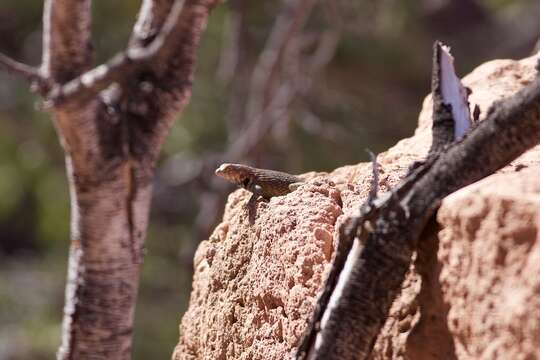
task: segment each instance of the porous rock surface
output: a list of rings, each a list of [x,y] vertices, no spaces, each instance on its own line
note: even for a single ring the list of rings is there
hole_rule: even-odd
[[[510,174],[498,174],[449,196],[438,214],[438,220],[442,227],[438,257],[439,262],[443,264],[439,279],[444,300],[449,306],[447,322],[454,339],[457,359],[540,359],[540,167]]]
[[[372,353],[371,359],[540,359],[540,147],[536,147],[493,176],[463,189],[445,199],[434,222],[426,230],[419,250]],[[330,173],[310,173],[304,175],[307,182],[291,194],[268,201],[249,202],[250,194],[242,189],[229,196],[223,220],[208,240],[202,242],[195,256],[195,271],[189,309],[182,318],[179,341],[172,359],[287,359],[294,351],[296,343],[304,330],[331,261],[337,238],[336,228],[366,200],[371,178],[371,164],[362,163],[337,169]],[[483,64],[463,80],[472,90],[470,102],[479,106],[482,119],[493,102],[511,95],[532,81],[536,74],[536,57],[518,61],[498,60]],[[427,96],[420,115],[418,127],[413,137],[403,140],[380,156],[380,192],[396,185],[412,162],[425,156],[430,145],[431,101]]]

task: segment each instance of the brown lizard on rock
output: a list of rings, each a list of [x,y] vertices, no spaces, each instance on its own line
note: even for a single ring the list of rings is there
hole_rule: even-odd
[[[261,196],[266,199],[270,199],[272,197],[285,195],[295,190],[304,180],[297,176],[282,172],[264,169],[260,169],[245,165],[237,164],[223,163],[215,172],[215,174],[238,186],[239,186],[251,192],[256,196]]]

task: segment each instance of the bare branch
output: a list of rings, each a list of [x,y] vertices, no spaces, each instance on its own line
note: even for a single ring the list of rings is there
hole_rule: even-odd
[[[18,76],[22,78],[31,83],[41,80],[41,77],[37,68],[21,63],[5,55],[0,53],[0,67],[8,72]]]
[[[176,0],[171,7],[167,7],[167,1],[160,3],[164,6],[158,7],[152,0],[148,0],[143,3],[142,12],[146,6],[156,10],[163,16],[164,10],[168,8],[169,12],[160,31],[154,36],[149,35],[156,29],[148,30],[140,29],[149,25],[137,24],[139,29],[132,37],[133,45],[128,47],[124,52],[119,53],[106,63],[98,66],[65,83],[55,83],[46,97],[49,106],[54,106],[66,101],[77,99],[82,101],[95,95],[115,82],[127,78],[131,72],[142,65],[146,65],[153,60],[167,48],[174,39],[173,31],[177,25],[184,6],[184,0]],[[144,44],[143,37],[146,41],[149,37],[153,39],[149,44]]]
[[[272,98],[272,92],[278,68],[283,56],[294,37],[303,26],[317,0],[285,0],[283,9],[278,16],[275,22],[264,49],[261,54],[253,72],[250,90],[250,100],[247,105],[247,117],[252,118],[257,114],[262,113]]]
[[[540,123],[537,118],[540,111],[540,78],[511,98],[495,103],[484,121],[458,142],[453,144],[446,153],[436,154],[406,177],[399,187],[386,196],[377,200],[370,212],[357,217],[357,226],[355,242],[358,250],[351,252],[347,260],[347,273],[341,274],[329,304],[322,318],[320,329],[307,333],[296,358],[304,358],[308,353],[311,359],[365,359],[369,356],[376,337],[384,323],[390,307],[399,291],[418,241],[420,234],[444,197],[457,190],[495,172],[526,151],[540,142]],[[377,213],[375,223],[368,224],[372,213]]]
[[[285,73],[286,69],[284,58],[287,52],[295,43],[294,39],[300,33],[317,1],[313,0],[285,0],[278,16],[274,23],[267,41],[261,53],[253,70],[248,92],[249,96],[244,111],[245,124],[243,129],[239,132],[244,134],[230,145],[224,157],[224,161],[237,161],[244,155],[252,153],[261,140],[272,128],[277,119],[284,117],[288,108],[294,99],[299,90],[292,78],[287,80],[280,80],[278,77],[280,73]]]
[[[47,104],[49,107],[58,105],[66,101],[77,99],[83,101],[95,95],[113,83],[127,78],[132,71],[139,67],[148,63],[162,48],[167,46],[168,39],[171,39],[171,32],[183,8],[184,0],[177,0],[172,7],[163,27],[158,34],[148,46],[140,46],[139,42],[132,46],[128,47],[124,52],[119,53],[106,63],[98,66],[93,69],[88,71],[64,84],[55,84],[46,96]],[[147,0],[143,5],[148,3]]]
[[[176,0],[172,5],[160,31],[153,36],[149,35],[141,35],[137,32],[132,35],[132,45],[122,52],[116,55],[106,63],[86,72],[64,84],[55,84],[46,98],[49,106],[54,106],[70,100],[84,100],[103,90],[113,83],[127,78],[129,74],[144,66],[151,67],[155,73],[162,73],[168,69],[167,63],[171,61],[179,72],[183,73],[176,76],[170,75],[170,81],[175,80],[180,90],[185,90],[185,86],[191,86],[191,79],[194,67],[194,49],[186,49],[177,56],[192,58],[187,62],[183,62],[172,53],[179,51],[179,37],[183,37],[181,46],[193,46],[199,39],[202,24],[192,24],[201,21],[205,17],[194,17],[194,12],[199,12],[203,9],[209,10],[197,4],[190,4],[189,8],[184,7],[185,0]],[[167,3],[163,2],[163,7],[154,7],[162,15]],[[146,43],[138,36],[143,36],[146,41],[149,37],[153,39],[150,43]],[[151,7],[151,1],[147,0],[142,5]],[[187,38],[188,35],[195,35],[197,38]],[[217,1],[205,1],[212,5]],[[178,63],[183,66],[178,68]]]
[[[228,139],[233,139],[239,136],[243,126],[247,121],[245,107],[249,97],[248,85],[251,77],[253,65],[249,52],[252,47],[252,37],[249,30],[247,13],[249,0],[233,0],[228,2],[230,10],[228,19],[229,29],[224,35],[226,35],[220,56],[220,62],[218,66],[217,75],[225,84],[229,85],[230,99],[225,119],[227,127],[227,135]]]
[[[242,69],[240,65],[242,61],[246,62],[245,46],[247,42],[248,34],[246,27],[246,0],[233,0],[228,2],[230,13],[226,20],[228,30],[224,32],[224,37],[223,41],[225,45],[221,48],[220,60],[217,72],[218,77],[225,83],[229,83],[232,79],[238,75],[236,69],[246,73],[246,68]]]
[[[312,57],[309,68],[311,73],[315,73],[318,72],[328,64],[333,58],[342,35],[341,36],[341,32],[331,29],[324,32],[320,37],[317,48]]]
[[[367,201],[368,203],[372,203],[377,197],[379,182],[379,165],[377,161],[377,155],[372,152],[371,150],[367,149],[366,150],[372,164],[372,181],[370,186],[371,186],[368,199]]]
[[[132,70],[134,69],[135,65],[124,53],[119,53],[106,63],[86,72],[64,84],[54,84],[51,88],[49,92],[45,94],[45,105],[48,108],[60,105],[64,102],[72,100],[78,100],[83,102],[99,93],[114,82],[127,78]]]

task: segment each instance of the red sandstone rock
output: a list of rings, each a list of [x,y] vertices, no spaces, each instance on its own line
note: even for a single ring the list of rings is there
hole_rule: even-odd
[[[443,265],[439,280],[445,302],[449,304],[448,327],[454,339],[456,354],[459,359],[540,359],[540,166],[517,173],[495,175],[448,197],[438,214],[438,220],[442,226],[438,259]]]
[[[421,248],[404,284],[401,296],[393,304],[389,318],[375,346],[372,359],[540,359],[540,172],[540,147],[531,150],[497,174],[450,196],[444,201],[438,215],[438,225],[432,224],[424,235]],[[180,340],[173,355],[173,359],[284,359],[289,357],[305,327],[333,255],[337,226],[366,199],[371,175],[371,165],[363,163],[338,169],[329,174],[310,174],[308,183],[289,195],[247,206],[250,194],[241,189],[230,195],[223,220],[209,239],[201,243],[195,257],[195,272],[189,308],[182,320]],[[536,77],[535,57],[519,61],[499,60],[483,64],[463,80],[473,91],[469,101],[480,106],[482,119],[493,102],[513,94]],[[424,157],[430,145],[431,102],[429,96],[425,101],[414,137],[403,140],[379,157],[381,168],[380,188],[384,191],[397,184],[412,161]],[[514,173],[525,166],[531,169]]]

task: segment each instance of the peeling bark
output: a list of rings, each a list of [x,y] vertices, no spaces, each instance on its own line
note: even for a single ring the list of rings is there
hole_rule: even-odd
[[[433,122],[432,126],[433,140],[430,152],[432,154],[442,151],[444,147],[450,144],[456,139],[460,138],[468,131],[472,124],[469,107],[467,100],[467,92],[459,80],[455,72],[453,64],[453,57],[449,54],[449,49],[437,40],[434,45],[433,54],[432,86],[433,108]]]

